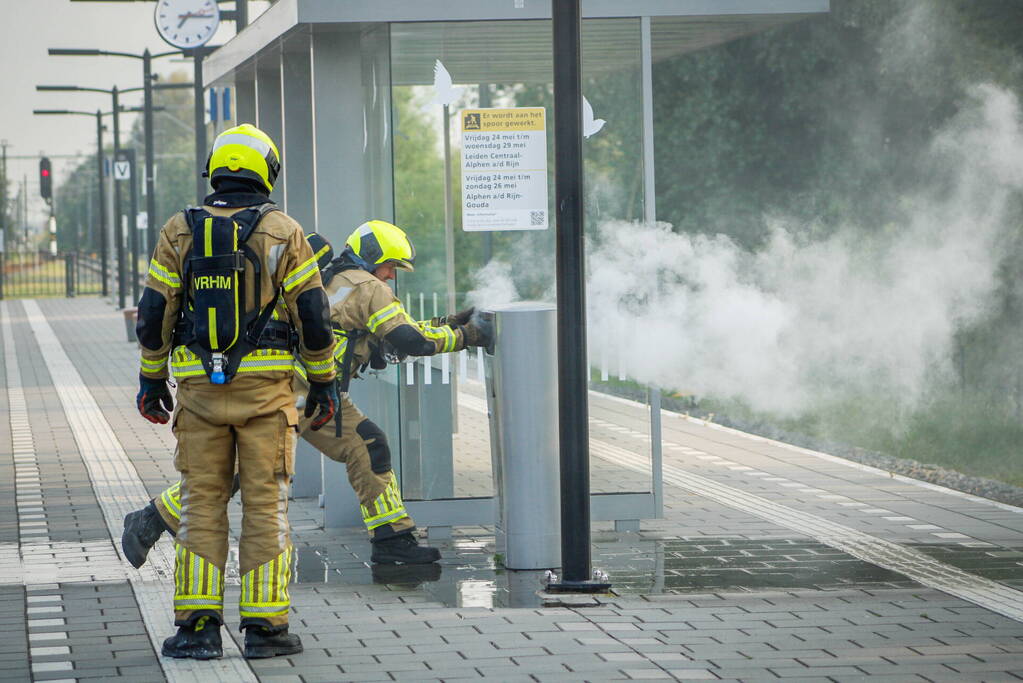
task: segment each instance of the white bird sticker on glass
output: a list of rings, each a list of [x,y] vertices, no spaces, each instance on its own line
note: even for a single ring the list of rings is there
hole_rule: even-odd
[[[601,130],[606,122],[604,119],[594,119],[593,110],[587,99],[583,96],[582,101],[582,118],[583,134],[585,138],[588,138]]]
[[[454,87],[449,73],[439,59],[435,61],[434,72],[434,90],[435,88],[434,102],[442,106],[448,106],[460,96],[463,89],[462,87]]]

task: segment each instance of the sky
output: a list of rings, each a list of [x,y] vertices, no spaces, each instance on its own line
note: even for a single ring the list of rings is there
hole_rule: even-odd
[[[32,109],[110,110],[111,100],[108,94],[35,92],[36,84],[67,85],[102,88],[142,86],[142,60],[116,57],[69,57],[47,56],[50,47],[100,49],[141,54],[147,48],[154,53],[172,50],[159,36],[152,21],[156,2],[86,2],[66,0],[0,0],[5,18],[0,27],[0,82],[4,96],[0,111],[0,139],[7,141],[8,173],[13,182],[20,182],[24,173],[28,178],[30,197],[37,198],[38,157],[42,152],[53,159],[55,187],[72,167],[75,161],[61,156],[94,153],[96,136],[95,118],[83,116],[33,116]],[[169,57],[153,61],[154,72],[164,76],[176,71],[193,72],[191,60]],[[223,22],[210,44],[225,43],[234,33],[233,22]],[[142,92],[122,96],[122,103],[127,106],[142,105]],[[265,10],[266,2],[250,2],[250,21]],[[121,118],[122,133],[130,128],[136,115],[128,113]],[[37,200],[35,211],[41,210],[42,202]],[[18,190],[12,184],[10,193]]]

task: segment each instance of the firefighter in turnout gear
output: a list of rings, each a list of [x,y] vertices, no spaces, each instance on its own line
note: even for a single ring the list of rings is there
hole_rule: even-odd
[[[177,443],[174,460],[180,474],[180,517],[176,545],[174,610],[178,633],[164,641],[163,655],[207,659],[222,656],[220,633],[228,542],[227,506],[236,469],[243,501],[240,553],[241,594],[239,608],[247,658],[301,652],[299,636],[287,633],[292,549],[287,513],[288,484],[293,468],[295,430],[299,422],[291,385],[294,359],[292,324],[297,332],[298,352],[309,381],[306,415],[315,412],[312,429],[329,423],[338,407],[328,303],[315,257],[299,225],[273,205],[268,196],[280,170],[279,153],[269,136],[247,123],[218,135],[206,166],[214,190],[202,206],[175,215],[161,229],[139,305],[138,336],[142,350],[138,410],[148,421],[167,423],[172,403],[166,382],[171,369],[179,386],[172,424]],[[278,305],[286,309],[290,322],[279,320]]]
[[[346,464],[349,481],[359,496],[364,520],[373,542],[372,560],[377,563],[426,564],[441,559],[437,549],[418,545],[413,534],[414,522],[405,509],[390,464],[390,451],[382,431],[355,407],[347,397],[342,397],[342,434],[339,439],[331,429],[316,431],[306,428],[308,420],[300,423],[300,435],[330,458]],[[126,558],[137,568],[144,563],[149,550],[164,532],[177,533],[180,505],[179,484],[175,484],[164,491],[145,508],[131,513],[126,517],[122,543]],[[414,323],[420,332],[409,335],[404,343],[408,351],[457,351],[465,347],[466,332],[481,345],[488,343],[469,321],[474,310],[470,309],[456,314]],[[331,247],[320,235],[312,234],[307,238],[320,260],[324,284],[329,296],[335,299],[349,294],[352,276],[369,284],[381,307],[390,307],[396,300],[379,278],[370,279],[353,274],[343,278],[336,276],[345,270],[363,269],[351,255],[333,260]],[[400,354],[391,344],[378,337],[370,340],[372,361],[379,367],[385,355]],[[304,394],[304,384],[298,372],[293,381],[296,395]],[[380,230],[390,229],[400,232],[396,227],[374,220]],[[335,349],[338,362],[343,360],[343,350]],[[400,319],[409,325],[410,320],[403,310]],[[334,319],[340,330],[343,318],[339,316]],[[332,314],[346,310],[336,306]],[[410,242],[406,253],[413,253]]]
[[[350,479],[360,499],[363,517],[373,544],[372,561],[379,563],[405,562],[407,557],[431,557],[437,551],[418,546],[412,520],[405,511],[391,466],[391,454],[383,432],[360,412],[347,396],[347,382],[365,367],[383,368],[386,362],[396,362],[407,356],[425,356],[457,351],[470,346],[487,346],[490,342],[490,333],[470,321],[472,310],[429,321],[414,321],[386,283],[394,278],[397,269],[413,271],[416,251],[405,233],[398,227],[381,220],[372,220],[358,227],[348,238],[343,253],[328,266],[324,276],[331,305],[331,319],[337,341],[335,351],[342,392],[342,438],[331,443],[322,433],[310,434],[308,441],[333,459],[346,462]]]

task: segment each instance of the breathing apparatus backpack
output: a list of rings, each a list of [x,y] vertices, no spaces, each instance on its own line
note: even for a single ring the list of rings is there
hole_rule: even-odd
[[[202,208],[188,208],[184,214],[193,236],[191,251],[185,261],[186,302],[182,307],[181,342],[200,358],[207,375],[213,384],[229,383],[237,372],[242,358],[256,349],[265,348],[290,349],[293,343],[291,325],[270,319],[277,302],[276,296],[262,309],[249,307],[258,301],[263,265],[261,259],[246,242],[262,218],[267,214],[278,209],[270,203],[240,211],[228,217],[214,216]],[[254,292],[246,292],[246,272],[253,273]]]

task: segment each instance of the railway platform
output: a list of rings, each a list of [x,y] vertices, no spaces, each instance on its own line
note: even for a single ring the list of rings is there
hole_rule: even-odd
[[[294,499],[291,514],[297,556],[291,622],[306,648],[300,656],[248,661],[240,657],[238,628],[225,628],[225,658],[210,662],[163,659],[157,645],[172,632],[173,544],[163,538],[139,571],[120,557],[121,519],[175,480],[170,429],[143,421],[134,409],[138,349],[125,341],[123,315],[102,298],[0,301],[0,631],[0,679],[14,681],[420,681],[482,679],[504,681],[707,680],[916,680],[995,681],[1023,679],[1023,510],[675,414],[662,413],[664,519],[643,520],[638,531],[615,531],[611,523],[594,523],[593,565],[608,573],[615,593],[592,600],[543,601],[539,573],[505,572],[494,559],[494,529],[467,520],[446,538],[430,540],[445,556],[439,565],[422,568],[373,567],[366,533],[356,529],[323,529],[317,499]],[[608,467],[641,469],[636,455],[644,440],[628,401],[600,396],[591,399],[594,477]],[[485,419],[478,386],[459,384],[463,431]],[[237,570],[227,578],[228,624],[236,624]],[[235,530],[241,505],[231,502]],[[482,479],[469,477],[459,485],[476,486]],[[462,433],[459,449],[472,447]]]

